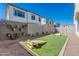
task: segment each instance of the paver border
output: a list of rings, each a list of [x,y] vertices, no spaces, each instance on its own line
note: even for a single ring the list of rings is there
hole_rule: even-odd
[[[64,44],[64,45],[60,51],[58,56],[63,56],[67,45],[69,40],[69,37],[67,37],[67,39]]]
[[[32,55],[35,56],[40,56],[34,52],[29,48],[22,45],[20,41],[19,43],[20,45]]]

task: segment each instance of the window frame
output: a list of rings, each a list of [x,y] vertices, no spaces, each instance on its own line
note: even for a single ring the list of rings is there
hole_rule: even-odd
[[[21,18],[25,18],[25,13],[22,11],[15,9],[13,9],[14,13],[14,16],[21,17]]]
[[[41,22],[41,18],[39,16],[38,21]]]
[[[31,20],[35,20],[35,15],[33,13],[31,16]]]

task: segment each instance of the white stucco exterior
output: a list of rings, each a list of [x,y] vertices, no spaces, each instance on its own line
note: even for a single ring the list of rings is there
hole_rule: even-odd
[[[39,16],[35,14],[34,13],[35,16],[35,20],[33,20],[32,21],[31,16],[33,13],[29,12],[28,13],[28,23],[35,23],[39,25],[42,23],[40,22],[39,21]],[[40,18],[41,18],[41,17],[40,16]]]
[[[39,16],[33,13],[25,11],[19,8],[17,8],[8,4],[7,5],[7,11],[6,16],[6,20],[17,21],[17,22],[30,23],[35,23],[39,25],[47,24],[46,23],[46,19]],[[25,13],[25,18],[20,17],[16,16],[14,16],[14,9],[19,10]],[[35,15],[35,20],[32,20],[31,17],[32,14]],[[41,20],[41,22],[39,22],[39,17]]]
[[[6,20],[9,20],[19,22],[27,23],[28,17],[28,12],[26,12],[20,9],[7,4],[7,11]],[[25,18],[14,16],[14,9],[20,10],[24,12],[25,14]]]
[[[78,21],[79,19],[75,17],[79,16],[75,14],[79,13],[79,3],[75,3],[74,6],[75,6],[74,15],[74,23],[75,29],[75,33],[79,38],[79,33],[78,24],[79,26]]]
[[[42,25],[46,24],[46,19],[44,18],[42,18],[41,23]]]
[[[79,3],[75,3],[75,12],[79,12]]]

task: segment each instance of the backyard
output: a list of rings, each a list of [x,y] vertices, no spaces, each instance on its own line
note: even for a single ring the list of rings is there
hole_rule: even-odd
[[[67,38],[67,37],[68,36],[64,35],[59,36],[61,35],[56,35],[50,34],[52,35],[48,35],[43,37],[38,38],[34,38],[34,40],[42,40],[48,42],[41,47],[39,48],[33,48],[32,51],[33,51],[40,56],[57,56],[62,48]],[[26,47],[27,45],[27,41],[21,41],[21,44]]]

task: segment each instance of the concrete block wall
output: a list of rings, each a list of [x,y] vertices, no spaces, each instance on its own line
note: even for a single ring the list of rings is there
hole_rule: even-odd
[[[25,25],[25,23],[14,22],[12,21],[8,21],[6,22],[4,24],[4,22],[1,24],[0,29],[0,36],[1,40],[10,39],[5,35],[8,33],[12,33],[14,32],[10,29],[6,27],[8,26],[5,25],[10,24],[13,26],[17,25],[20,26]],[[20,31],[17,29],[15,29],[15,32],[18,33],[22,33],[23,32],[27,34],[27,27],[26,27],[21,31]]]

